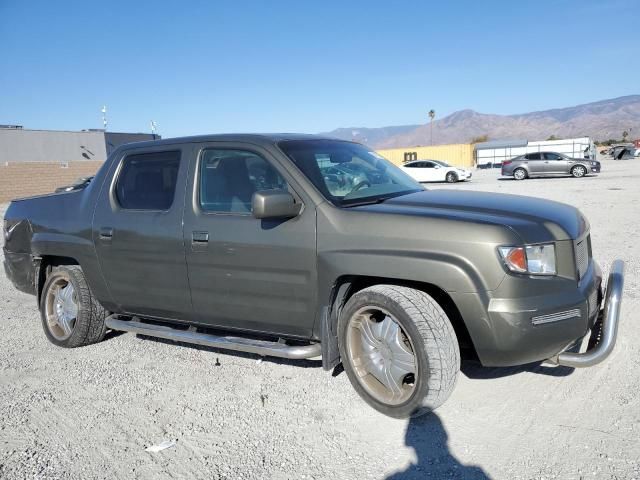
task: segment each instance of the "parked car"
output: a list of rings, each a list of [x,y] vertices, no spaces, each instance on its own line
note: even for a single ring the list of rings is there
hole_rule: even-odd
[[[472,172],[465,169],[451,166],[444,162],[433,160],[418,160],[408,162],[402,165],[402,169],[413,178],[417,181],[422,183],[431,182],[442,182],[455,183],[459,181],[466,181],[471,179]]]
[[[572,158],[560,153],[552,152],[535,152],[516,157],[510,160],[503,161],[502,166],[502,176],[512,176],[517,180],[523,180],[530,177],[541,176],[570,175],[577,178],[583,177],[590,173],[599,173],[601,169],[601,165],[599,161],[593,160]]]
[[[113,151],[86,188],[10,202],[4,221],[4,269],[15,288],[37,296],[45,337],[59,347],[80,347],[104,340],[107,330],[121,330],[164,339],[292,359],[321,357],[323,369],[332,370],[341,362],[355,390],[374,408],[395,418],[421,415],[441,405],[453,391],[460,368],[461,349],[468,349],[485,366],[510,366],[545,360],[572,367],[587,367],[605,360],[615,345],[623,283],[623,262],[613,261],[605,294],[601,270],[592,257],[589,223],[575,207],[538,198],[465,191],[427,190],[387,160],[361,144],[306,135],[215,135],[126,144]],[[376,182],[336,186],[320,170],[330,166],[375,172]],[[587,335],[592,339],[584,352],[572,348]],[[85,368],[85,364],[72,363],[68,369]]]
[[[632,145],[619,145],[612,148],[611,153],[610,153],[614,160],[627,160],[635,158],[636,148]]]

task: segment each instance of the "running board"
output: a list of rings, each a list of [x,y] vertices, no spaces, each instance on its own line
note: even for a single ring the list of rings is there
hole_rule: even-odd
[[[280,342],[228,336],[220,336],[198,332],[191,329],[185,330],[154,324],[142,323],[135,316],[130,320],[123,320],[121,315],[113,314],[106,318],[105,323],[109,329],[130,332],[143,335],[187,343],[256,354],[264,356],[270,356],[291,359],[307,359],[321,356],[321,344],[317,343],[308,345],[296,346],[287,345]]]

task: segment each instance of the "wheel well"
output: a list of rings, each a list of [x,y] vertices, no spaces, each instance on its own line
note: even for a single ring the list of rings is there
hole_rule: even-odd
[[[477,354],[470,335],[458,308],[448,293],[432,283],[412,281],[382,277],[356,276],[345,276],[339,278],[334,287],[332,298],[333,302],[338,302],[339,307],[343,306],[355,293],[369,287],[380,284],[401,286],[411,288],[425,292],[433,298],[440,305],[447,315],[455,331],[461,351],[465,351],[465,357],[470,358],[477,359]],[[341,286],[345,284],[350,284],[343,298],[335,298]]]
[[[51,271],[51,268],[62,265],[79,265],[78,261],[70,257],[46,255],[41,257],[40,261],[37,267],[36,274],[36,294],[38,303],[39,305],[42,290],[47,277]]]

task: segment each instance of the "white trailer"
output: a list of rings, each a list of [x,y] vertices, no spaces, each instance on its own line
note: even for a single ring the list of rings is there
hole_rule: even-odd
[[[476,167],[483,168],[499,167],[504,160],[508,160],[527,153],[546,151],[561,153],[574,158],[595,158],[596,150],[593,141],[588,137],[581,137],[559,140],[534,141],[520,140],[505,140],[491,141],[475,144]]]

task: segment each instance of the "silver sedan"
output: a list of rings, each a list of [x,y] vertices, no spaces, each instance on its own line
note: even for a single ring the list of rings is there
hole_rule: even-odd
[[[570,175],[577,178],[581,178],[590,173],[599,173],[601,168],[600,162],[589,159],[582,159],[572,158],[560,153],[550,152],[535,152],[516,157],[510,160],[507,160],[502,163],[502,176],[512,176],[517,180],[523,180],[530,177],[543,176]]]

